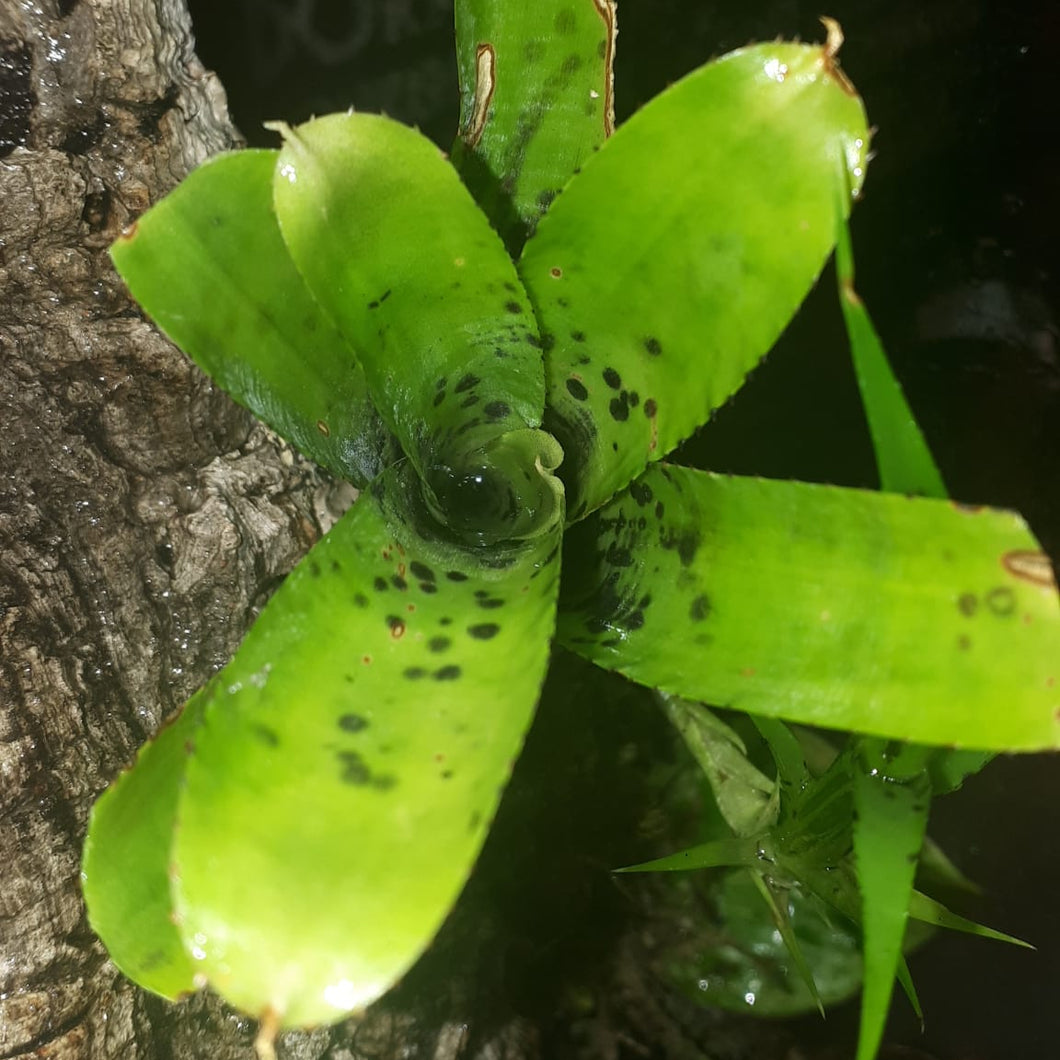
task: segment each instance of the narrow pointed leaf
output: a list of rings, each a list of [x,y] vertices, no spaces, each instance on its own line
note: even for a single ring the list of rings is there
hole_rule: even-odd
[[[840,301],[849,339],[855,371],[871,434],[882,488],[889,491],[941,498],[948,495],[941,475],[889,363],[869,314],[854,287],[854,262],[847,220],[836,211],[837,236],[836,262]]]
[[[924,1024],[924,1017],[922,1007],[905,956],[899,958],[896,976],[915,1014],[920,1022],[922,1031]]]
[[[197,968],[217,991],[240,1008],[286,1025],[314,1025],[361,1009],[390,987],[424,949],[454,901],[471,868],[533,714],[548,655],[558,571],[555,551],[562,517],[529,544],[484,553],[425,538],[417,527],[424,514],[403,505],[410,492],[397,470],[364,495],[289,577],[248,635],[235,659],[201,695],[203,720],[188,759],[174,852],[176,906],[184,936],[194,948]]]
[[[536,459],[555,467],[556,442],[539,431],[544,399],[542,355],[533,314],[506,250],[442,153],[420,133],[386,118],[362,113],[328,116],[284,132],[285,144],[278,161],[274,194],[284,240],[312,292],[359,354],[373,398],[425,482],[425,495],[435,516],[457,533],[473,533],[483,543],[519,535],[553,513],[556,492],[534,470]]]
[[[862,907],[864,982],[856,1060],[873,1060],[881,1042],[896,974],[899,970],[909,904],[919,853],[924,839],[932,787],[925,767],[931,752],[914,744],[894,746],[875,739],[863,739],[859,744],[854,772],[854,850]]]
[[[754,722],[766,743],[777,767],[779,781],[783,788],[796,793],[802,790],[811,779],[805,760],[803,750],[797,738],[787,725],[773,717],[755,717]]]
[[[751,872],[752,877],[757,888],[767,905],[774,923],[801,979],[822,1017],[824,1016],[824,1005],[812,972],[807,962],[794,929],[787,905],[786,895],[782,901],[765,880],[760,872]]]
[[[134,766],[120,776],[95,803],[90,819],[82,860],[82,884],[90,925],[105,944],[112,960],[124,974],[140,985],[171,1000],[195,989],[195,966],[176,924],[170,885],[173,834],[188,745],[201,719],[200,703],[194,700],[141,751]]]
[[[461,99],[460,133],[453,150],[453,161],[472,193],[508,246],[516,252],[563,185],[613,129],[612,70],[617,17],[613,0],[543,0],[530,4],[515,4],[501,0],[470,0],[456,5],[456,36]]]
[[[834,243],[837,165],[849,165],[851,187],[860,186],[868,136],[862,104],[839,71],[829,47],[776,43],[739,50],[693,73],[658,96],[618,129],[555,200],[522,253],[519,271],[533,302],[547,347],[548,427],[567,451],[568,508],[572,520],[594,509],[687,436],[738,389],[746,375],[773,344],[819,274]]]
[[[753,839],[742,837],[734,837],[708,841],[664,857],[613,870],[618,873],[670,871],[685,871],[709,868],[746,866],[751,867],[758,862],[757,846]]]
[[[1032,945],[1018,938],[979,924],[953,913],[940,903],[918,891],[914,890],[911,897],[909,911],[910,917],[921,922],[932,925],[999,941],[1034,950]]]
[[[249,150],[213,158],[189,175],[179,187],[140,218],[112,247],[112,259],[135,298],[167,335],[220,386],[313,460],[360,485],[369,482],[399,453],[372,404],[355,353],[325,317],[305,287],[280,236],[272,205],[272,180],[276,151]]]
[[[728,708],[919,742],[988,748],[1035,749],[1060,743],[1058,674],[1060,610],[1049,564],[1020,518],[1009,512],[961,509],[947,502],[799,483],[725,477],[672,466],[652,467],[631,488],[566,536],[560,641],[588,659],[651,686]]]

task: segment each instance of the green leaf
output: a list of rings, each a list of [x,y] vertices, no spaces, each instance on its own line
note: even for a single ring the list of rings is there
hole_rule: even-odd
[[[793,965],[793,959],[760,892],[754,872],[736,871],[710,874],[669,874],[654,881],[652,901],[683,926],[680,943],[663,947],[653,961],[652,971],[699,1003],[765,1017],[798,1015],[816,1007],[817,1001]],[[853,922],[837,914],[809,890],[798,885],[776,892],[776,901],[786,914],[822,1001],[828,1006],[849,998],[861,984],[861,961],[858,932]]]
[[[232,1003],[272,1025],[314,1025],[360,1010],[391,986],[426,946],[457,896],[474,862],[530,720],[546,666],[555,605],[561,513],[547,531],[527,543],[483,552],[437,541],[420,532],[430,517],[416,507],[406,468],[396,468],[362,497],[285,581],[248,635],[235,659],[188,705],[203,717],[187,748],[170,869],[177,923],[196,972]],[[172,794],[171,759],[150,751],[122,783],[142,794],[140,812],[170,814],[157,831],[172,823]],[[136,860],[137,849],[115,853],[105,874],[95,874],[95,893],[121,902],[126,885],[116,871]],[[142,880],[153,906],[166,903],[158,870]],[[123,941],[102,932],[109,947]]]
[[[823,1018],[824,1004],[810,967],[806,959],[794,928],[786,893],[781,898],[759,872],[751,872],[752,876],[757,889],[768,907],[772,920],[791,959],[806,989]]]
[[[932,787],[926,767],[931,751],[915,745],[893,745],[872,738],[858,741],[853,778],[854,800],[854,850],[859,887],[862,897],[864,983],[856,1060],[873,1060],[882,1039],[894,981],[902,959],[902,946],[918,857],[924,840]]]
[[[1004,511],[962,509],[947,502],[808,484],[727,477],[666,465],[650,469],[627,491],[565,536],[565,581],[558,639],[590,660],[650,686],[733,709],[918,742],[1001,749],[1049,748],[1060,743],[1056,673],[1060,610],[1046,560],[1020,518]]]
[[[959,788],[967,777],[977,773],[994,758],[993,752],[983,751],[948,751],[932,759],[928,766],[931,777],[934,794],[945,794]]]
[[[860,185],[868,135],[862,104],[837,69],[829,47],[774,43],[740,50],[694,72],[642,108],[600,148],[554,202],[523,251],[519,269],[540,322],[547,353],[548,427],[567,452],[568,510],[573,521],[597,507],[693,431],[741,385],[747,373],[769,349],[810,289],[834,243],[837,165],[849,166],[852,186]]]
[[[201,720],[201,699],[192,699],[181,714],[140,751],[135,765],[121,775],[96,802],[91,813],[83,854],[81,878],[90,923],[119,969],[142,987],[172,1000],[195,989],[195,967],[174,920],[170,884],[172,841],[188,746]]]
[[[252,150],[215,157],[191,173],[178,188],[147,212],[112,246],[111,257],[134,297],[158,324],[215,382],[313,460],[360,485],[368,483],[399,453],[370,399],[356,355],[321,312],[304,285],[282,241],[272,206],[272,178],[277,152]]]
[[[618,873],[687,871],[697,869],[742,866],[753,867],[759,863],[758,846],[752,837],[733,837],[713,840],[698,844],[674,854],[613,870]]]
[[[896,976],[923,1029],[924,1021],[923,1010],[906,960],[904,956],[899,959]]]
[[[554,439],[539,430],[544,402],[542,354],[532,311],[504,247],[440,151],[422,135],[394,121],[373,115],[345,114],[322,118],[285,132],[285,145],[278,160],[274,189],[276,208],[286,245],[314,295],[361,357],[371,394],[424,481],[424,496],[435,517],[452,532],[481,544],[530,535],[551,523],[557,509],[558,484],[535,473],[535,462],[554,469],[561,455]]]
[[[690,702],[678,696],[659,692],[658,699],[665,714],[680,734],[708,781],[723,819],[737,836],[755,836],[776,819],[775,783],[758,770],[748,759],[745,746],[735,732],[701,704]]]
[[[1018,938],[981,925],[953,913],[938,902],[914,889],[910,898],[909,917],[924,923],[1015,945],[1023,948],[1034,949],[1032,945]]]
[[[779,784],[787,800],[795,797],[804,790],[811,780],[802,745],[792,730],[782,722],[770,717],[759,717],[753,719],[756,727],[765,741],[777,767]]]
[[[613,129],[612,68],[617,18],[613,0],[542,0],[529,4],[514,4],[505,0],[472,0],[456,5],[456,32],[461,101],[460,132],[453,149],[453,162],[485,213],[515,254],[563,185]]]
[[[836,260],[840,302],[849,338],[855,371],[870,428],[882,489],[945,499],[948,494],[940,473],[888,361],[869,314],[854,287],[854,263],[848,224],[841,211],[837,210],[835,217],[837,231]],[[845,194],[838,202],[845,205]]]

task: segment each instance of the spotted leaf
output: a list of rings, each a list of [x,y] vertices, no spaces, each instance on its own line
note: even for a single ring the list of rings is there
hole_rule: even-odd
[[[1055,646],[1060,629],[1060,609],[1049,563],[1019,517],[1009,512],[962,509],[948,502],[790,482],[734,478],[661,464],[565,538],[565,578],[559,639],[588,659],[647,685],[733,709],[913,741],[971,747],[1045,748],[1060,745],[1060,701]]]
[[[394,121],[370,114],[332,115],[286,131],[276,171],[275,200],[284,240],[314,295],[359,354],[374,399],[423,479],[426,500],[440,523],[483,544],[525,534],[552,515],[553,492],[533,470],[537,459],[555,467],[556,442],[539,430],[544,404],[543,363],[536,323],[514,267],[501,242],[441,152],[422,135]]]
[[[453,150],[453,159],[464,180],[511,250],[516,252],[567,180],[614,128],[612,88],[616,19],[615,0],[578,0],[572,3],[460,3],[455,10],[461,96],[460,133]]]
[[[97,834],[88,870],[112,878],[119,865],[138,874],[153,907],[172,901],[179,933],[196,974],[241,1009],[281,1025],[314,1025],[360,1010],[391,986],[424,949],[454,901],[471,869],[533,713],[546,666],[557,591],[561,514],[528,543],[484,551],[445,543],[431,533],[431,517],[416,506],[405,468],[396,468],[371,488],[289,576],[250,631],[235,659],[189,703],[202,720],[177,750],[184,756],[166,895],[155,844],[145,856],[116,827]],[[156,800],[173,803],[172,754],[167,755],[166,784],[158,783],[157,753],[149,752],[103,804],[111,815],[155,814]],[[88,889],[93,923],[121,964],[123,947],[139,945],[106,917]]]
[[[835,188],[840,164],[849,167],[851,187],[859,188],[869,136],[862,104],[836,66],[833,47],[774,43],[740,50],[697,70],[646,105],[615,132],[557,198],[523,251],[519,271],[533,302],[547,347],[548,427],[567,452],[568,509],[572,520],[594,509],[699,426],[740,387],[748,371],[767,353],[821,271],[835,239]]]
[[[361,486],[369,481],[399,454],[372,403],[355,353],[320,310],[303,283],[280,236],[272,204],[272,178],[277,152],[253,150],[218,156],[194,171],[178,188],[147,212],[111,249],[112,259],[133,295],[155,321],[219,385],[312,459]]]

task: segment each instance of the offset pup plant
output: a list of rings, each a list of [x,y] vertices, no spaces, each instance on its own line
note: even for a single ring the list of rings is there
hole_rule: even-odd
[[[469,875],[534,712],[553,641],[666,694],[753,713],[778,762],[777,798],[759,818],[732,817],[736,845],[702,865],[774,858],[765,888],[784,923],[775,883],[783,873],[820,892],[865,929],[867,1001],[861,1057],[874,1053],[907,914],[927,908],[909,891],[929,795],[985,759],[978,751],[1042,749],[1060,743],[1054,668],[1060,617],[1049,564],[1018,515],[958,508],[942,499],[721,476],[665,463],[663,458],[731,396],[779,335],[824,266],[864,176],[869,136],[862,104],[837,65],[838,26],[824,46],[777,43],[745,48],[689,74],[611,134],[615,6],[607,0],[516,5],[481,1],[456,4],[463,115],[451,162],[420,134],[384,117],[349,113],[285,127],[280,151],[244,151],[213,158],[143,217],[113,248],[114,262],[143,308],[215,381],[311,458],[360,487],[360,498],[279,588],[238,651],[97,802],[84,852],[84,888],[92,923],[120,968],[142,986],[171,999],[206,984],[262,1023],[258,1049],[268,1056],[276,1028],[330,1023],[361,1011],[398,980],[429,943]],[[901,454],[888,488],[941,495],[941,480],[919,477],[929,459],[879,355],[872,360],[871,325],[845,283],[852,333],[869,366],[866,385],[881,454]],[[840,755],[822,818],[791,733],[779,719],[868,734]],[[831,893],[824,871],[841,861],[850,885]],[[891,790],[909,805],[896,817],[882,809]],[[780,835],[774,851],[747,844],[766,833]]]

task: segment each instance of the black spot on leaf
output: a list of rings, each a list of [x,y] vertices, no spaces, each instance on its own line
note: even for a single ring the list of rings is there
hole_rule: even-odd
[[[359,786],[370,786],[379,790],[385,790],[393,787],[396,782],[394,776],[374,774],[365,762],[361,755],[353,751],[340,751],[335,754],[341,766],[340,778],[343,783]]]
[[[269,747],[274,748],[278,746],[280,742],[277,733],[271,728],[262,724],[255,724],[251,729],[259,741]]]
[[[702,621],[709,615],[711,608],[709,599],[706,595],[702,594],[694,598],[690,606],[689,613],[689,618],[693,621]]]
[[[605,382],[611,389],[619,390],[621,387],[621,377],[617,371],[610,367],[606,367],[603,371],[602,375]]]
[[[360,732],[367,728],[370,723],[363,716],[353,713],[345,713],[338,718],[338,727],[343,731],[349,733],[355,733]]]
[[[435,636],[430,639],[428,643],[428,649],[434,653],[438,653],[446,651],[451,645],[451,638],[444,636]]]
[[[501,419],[509,415],[510,409],[509,405],[502,401],[493,401],[484,406],[483,412],[489,420],[494,421]]]
[[[415,578],[426,581],[435,581],[435,573],[431,568],[421,562],[413,560],[409,565],[409,571]]]
[[[566,387],[571,396],[576,400],[581,401],[585,401],[588,396],[588,392],[582,381],[572,377],[567,379],[566,383]]]
[[[659,356],[662,352],[661,344],[657,338],[649,336],[643,340],[643,347],[648,354],[652,356]]]
[[[481,382],[480,378],[468,372],[461,378],[456,385],[455,390],[458,393],[463,393],[475,387]]]
[[[461,667],[456,665],[448,665],[435,671],[432,676],[436,681],[446,681],[458,679],[462,673]]]
[[[643,507],[649,503],[653,498],[653,493],[650,486],[646,483],[640,482],[634,482],[629,489],[630,494],[639,507]]]
[[[667,550],[677,550],[681,566],[689,566],[694,559],[700,543],[700,536],[698,530],[692,529],[686,529],[679,532],[673,529],[660,529],[660,546]]]
[[[468,632],[473,638],[481,640],[488,640],[493,638],[500,630],[500,626],[495,623],[480,623],[468,627]]]

